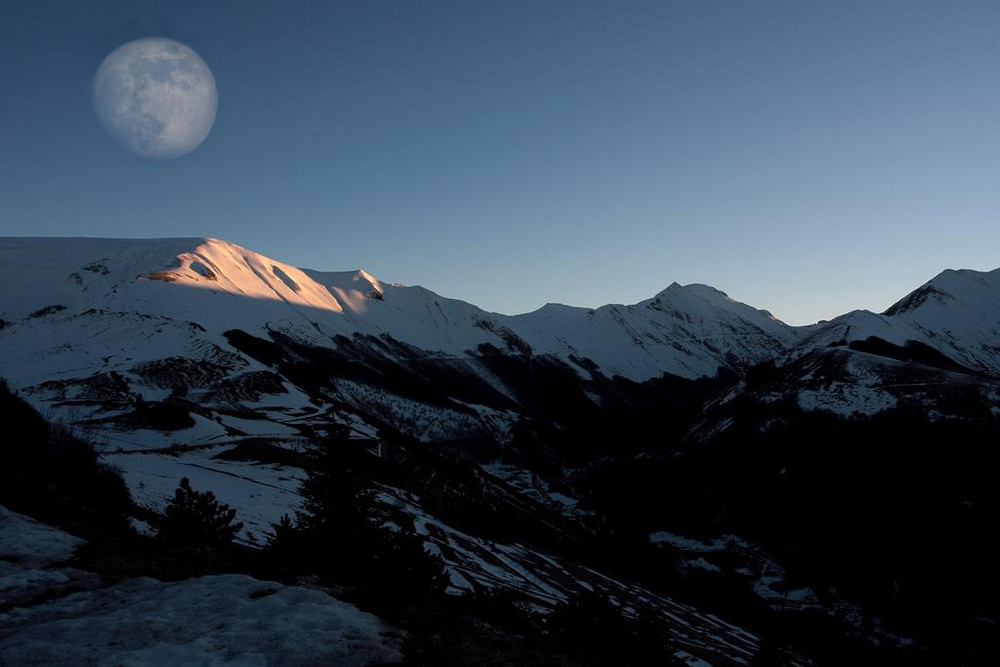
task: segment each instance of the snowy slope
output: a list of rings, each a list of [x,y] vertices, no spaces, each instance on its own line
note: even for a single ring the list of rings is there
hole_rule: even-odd
[[[945,272],[882,315],[858,311],[826,323],[795,329],[706,285],[673,285],[642,303],[588,309],[552,304],[525,315],[503,316],[426,290],[384,282],[363,271],[325,272],[300,269],[218,239],[0,239],[0,375],[48,416],[95,432],[108,460],[121,468],[136,501],[160,510],[183,475],[237,509],[246,525],[240,539],[251,544],[281,515],[296,511],[302,471],[290,464],[220,457],[255,437],[297,453],[331,422],[348,425],[354,437],[376,439],[380,423],[395,426],[418,439],[462,441],[478,430],[505,439],[526,409],[508,376],[492,375],[488,360],[554,360],[578,385],[598,376],[621,376],[639,382],[669,374],[692,379],[777,358],[778,373],[756,388],[754,398],[763,406],[791,396],[801,409],[867,416],[909,401],[938,410],[955,401],[950,394],[931,395],[933,386],[952,387],[969,380],[962,372],[940,368],[916,376],[905,362],[849,347],[874,336],[899,346],[915,340],[978,372],[1000,373],[999,273]],[[517,543],[501,544],[465,534],[425,515],[413,499],[399,495],[394,499],[447,562],[455,585],[536,587],[536,599],[554,602],[603,578]],[[225,333],[236,328],[266,343],[280,335],[305,349],[341,352],[327,368],[365,367],[369,375],[335,377],[327,387],[308,386],[281,365],[236,348]],[[477,401],[444,386],[444,404],[401,391],[382,361],[395,355],[404,374],[426,359],[454,364],[448,371],[473,375],[511,401]],[[182,405],[191,423],[161,428],[133,421],[144,405]],[[725,627],[690,646],[737,642],[749,656],[756,640]],[[717,433],[733,421],[720,398],[718,414],[708,413],[705,430]],[[1000,386],[975,382],[970,390],[997,405]],[[646,594],[610,579],[606,588],[621,597]],[[245,581],[212,583],[243,590]],[[191,644],[191,650],[213,652],[223,649]],[[664,601],[664,614],[678,612]],[[695,612],[682,611],[687,624]]]
[[[402,635],[376,617],[320,591],[259,580],[243,575],[218,575],[167,583],[148,578],[106,581],[96,574],[56,565],[70,556],[83,540],[0,507],[0,664],[254,665],[275,664],[327,664],[331,665],[394,664],[402,662]]]
[[[741,368],[772,359],[785,366],[813,354],[849,356],[824,385],[808,374],[785,382],[803,407],[869,414],[898,404],[883,388],[898,384],[900,359],[870,346],[872,337],[901,348],[918,344],[955,362],[944,370],[1000,375],[1000,272],[945,271],[882,314],[859,310],[811,327],[793,328],[706,285],[672,285],[652,298],[633,305],[609,305],[594,309],[549,304],[530,314],[503,316],[426,290],[384,282],[361,270],[337,272],[303,270],[218,239],[94,239],[0,238],[0,375],[36,405],[66,421],[80,422],[82,417],[132,431],[120,447],[129,450],[183,443],[218,444],[239,436],[265,435],[294,441],[305,428],[333,420],[349,424],[358,437],[372,437],[376,421],[409,428],[422,440],[447,439],[506,429],[516,421],[520,389],[488,363],[491,355],[558,362],[584,382],[603,374],[641,382],[667,374],[688,378],[711,376],[723,367]],[[234,348],[224,332],[238,329],[266,341],[278,336],[307,348],[337,351],[339,368],[372,369],[370,373],[338,376],[326,398],[273,373],[273,367]],[[170,436],[129,426],[134,404],[179,398],[204,409],[191,411],[193,422]],[[460,396],[443,387],[442,396],[460,398],[453,407],[402,395],[386,374],[423,374],[423,381],[439,386],[442,378],[471,378],[489,388]],[[424,361],[451,364],[450,375],[427,375]]]
[[[534,347],[556,354],[567,347],[574,355],[595,360],[604,372],[640,380],[665,372],[689,378],[711,375],[722,365],[739,367],[764,361],[781,352],[797,340],[797,332],[768,313],[732,300],[724,293],[709,286],[696,284],[684,286],[674,283],[653,298],[631,306],[609,305],[593,310],[550,304],[532,313],[514,317],[512,328]]]
[[[556,363],[560,391],[576,391],[583,402],[572,409],[598,409],[581,388],[594,371],[641,381],[668,373],[691,378],[768,359],[797,340],[795,331],[765,313],[736,302],[711,287],[672,285],[656,297],[632,306],[611,305],[593,310],[552,305],[522,316],[502,316],[425,290],[382,282],[363,271],[325,272],[303,270],[217,239],[160,239],[154,240],[21,238],[0,240],[0,377],[50,418],[100,442],[109,460],[120,467],[138,503],[159,510],[184,475],[239,509],[246,526],[242,539],[249,542],[295,505],[300,469],[217,458],[242,442],[261,439],[297,453],[336,423],[348,427],[353,438],[374,439],[384,423],[426,442],[481,438],[504,442],[525,408],[517,401],[527,382],[537,384]],[[306,349],[339,353],[325,370],[330,381],[306,386],[285,367],[235,349],[225,332],[238,329],[264,342],[278,335]],[[520,367],[502,379],[489,366],[496,356],[510,356]],[[433,384],[435,398],[420,394]],[[420,367],[428,359],[439,366]]]
[[[551,304],[531,313],[513,316],[490,313],[464,302],[443,298],[423,288],[383,284],[362,271],[346,274],[306,272],[333,293],[356,330],[389,336],[423,349],[461,355],[485,342],[511,352],[554,356],[563,360],[589,358],[606,376],[618,375],[640,381],[666,373],[691,378],[714,374],[723,365],[745,365],[763,361],[796,341],[796,331],[766,313],[729,299],[724,293],[702,285],[679,286],[675,283],[655,297],[631,306],[609,305],[595,310]]]
[[[293,664],[357,665],[402,663],[400,634],[386,627],[378,618],[316,590],[287,586],[232,573],[168,583],[142,577],[93,591],[83,592],[28,608],[17,608],[8,613],[0,629],[0,651],[11,664],[242,665]]]
[[[712,374],[721,366],[748,365],[772,356],[797,340],[795,331],[766,313],[729,300],[723,293],[702,285],[672,286],[654,298],[631,306],[607,306],[596,310],[550,305],[527,315],[507,316],[490,313],[464,302],[443,298],[425,289],[383,283],[363,271],[333,273],[302,270],[218,239],[105,240],[101,239],[0,239],[0,317],[10,330],[31,332],[16,338],[41,338],[27,348],[34,356],[64,344],[101,349],[103,358],[110,349],[101,346],[102,336],[119,338],[113,327],[104,333],[87,329],[87,319],[106,321],[124,314],[148,318],[150,327],[194,323],[206,330],[203,338],[219,344],[218,333],[235,327],[256,335],[277,329],[310,344],[331,346],[336,336],[386,335],[435,355],[466,355],[484,343],[516,353],[590,359],[606,376],[621,375],[639,382],[666,373],[692,378]],[[184,353],[184,334],[157,337],[155,345],[172,354]],[[4,363],[0,373],[19,375]],[[58,332],[45,324],[57,321]],[[151,341],[142,346],[148,355]]]
[[[841,342],[863,341],[873,336],[900,346],[912,341],[926,345],[961,365],[978,372],[996,376],[1000,374],[1000,269],[988,272],[965,270],[946,270],[880,314],[860,310],[845,314],[815,329],[799,346],[803,351]]]
[[[804,328],[801,342],[776,358],[774,366],[759,373],[751,390],[743,382],[706,410],[712,416],[696,429],[698,438],[706,438],[727,428],[733,420],[726,406],[740,395],[757,403],[756,416],[763,424],[780,419],[781,406],[788,402],[807,412],[825,412],[848,418],[868,417],[897,408],[914,411],[932,421],[951,420],[991,424],[1000,418],[1000,269],[989,272],[946,270],[880,314],[860,309],[828,321]]]

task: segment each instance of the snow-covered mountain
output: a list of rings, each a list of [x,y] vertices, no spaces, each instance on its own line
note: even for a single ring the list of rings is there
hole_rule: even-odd
[[[851,312],[817,326],[799,345],[800,350],[862,342],[873,337],[897,346],[919,344],[931,348],[960,365],[977,372],[994,376],[1000,375],[1000,269],[988,272],[965,270],[946,270],[899,301],[881,314],[860,310]]]
[[[255,335],[276,329],[307,343],[329,346],[336,336],[387,336],[435,355],[467,355],[485,344],[520,354],[550,355],[565,361],[588,359],[606,376],[620,375],[639,382],[666,373],[690,378],[714,374],[720,366],[752,364],[766,359],[796,341],[796,331],[768,314],[729,299],[725,294],[704,285],[672,285],[655,297],[631,306],[610,305],[594,310],[550,304],[530,314],[511,316],[497,315],[460,301],[444,298],[420,287],[406,287],[382,282],[363,271],[323,272],[299,269],[224,241],[210,239],[107,240],[101,239],[0,239],[0,275],[6,287],[0,295],[0,316],[13,330],[24,330],[48,321],[59,322],[60,336],[69,337],[69,322],[125,314],[157,319],[161,323],[197,323],[210,334],[237,328]],[[161,334],[158,345],[173,343]]]
[[[650,600],[677,628],[683,648],[699,655],[751,658],[759,648],[756,636],[635,584],[600,573],[525,538],[535,532],[588,533],[599,522],[572,473],[616,456],[647,466],[706,453],[695,488],[711,488],[718,460],[713,453],[730,433],[748,462],[735,475],[758,466],[783,476],[801,463],[769,458],[749,444],[804,416],[866,418],[904,406],[929,420],[954,419],[977,426],[1000,423],[1000,272],[946,271],[882,314],[860,311],[798,329],[705,285],[671,285],[648,301],[590,309],[553,304],[523,315],[505,316],[425,290],[382,281],[363,271],[325,272],[302,269],[217,239],[0,239],[0,377],[50,419],[97,441],[105,460],[119,467],[138,505],[160,511],[183,476],[236,509],[244,525],[239,541],[258,545],[274,522],[297,509],[303,471],[295,458],[342,427],[357,441],[414,477],[398,487],[385,485],[379,499],[401,526],[409,519],[429,550],[444,557],[454,591],[499,587],[521,591],[543,609],[595,588],[621,601]],[[444,502],[463,502],[471,496],[514,517],[522,531],[485,537],[451,515],[439,516]],[[763,577],[744,567],[737,569],[763,600],[787,605],[789,593],[774,563]],[[664,481],[657,476],[646,484],[655,499],[627,510],[655,522]],[[731,540],[734,551],[750,563],[771,563],[749,543]],[[642,483],[628,477],[605,498],[639,497]],[[692,567],[714,573],[721,567],[699,555]],[[450,456],[463,463],[445,474],[433,467]],[[795,590],[796,600],[814,602],[808,587]],[[791,448],[809,463],[812,448]]]
[[[516,424],[525,417],[602,411],[620,385],[637,389],[666,375],[683,382],[764,361],[798,341],[798,331],[709,287],[672,285],[653,298],[631,306],[613,305],[592,310],[553,305],[522,316],[503,316],[426,290],[383,282],[363,271],[327,272],[304,270],[229,243],[212,239],[0,239],[0,377],[49,418],[97,441],[104,459],[120,469],[138,505],[160,511],[183,476],[234,508],[244,526],[238,538],[245,544],[261,544],[274,522],[298,509],[304,471],[289,462],[339,424],[373,450],[388,431],[429,442],[509,443]],[[752,634],[625,580],[611,578],[519,540],[484,539],[432,514],[410,490],[386,487],[379,500],[426,540],[426,547],[445,558],[453,591],[500,587],[523,592],[541,608],[549,608],[583,591],[600,590],[620,600],[650,600],[679,631],[685,649],[710,654],[753,656],[758,641]],[[516,466],[497,464],[477,474],[489,496],[516,507],[525,524],[535,521],[551,526],[574,515],[576,501]],[[527,480],[524,494],[509,480]]]
[[[694,379],[774,360],[780,371],[767,386],[765,400],[791,394],[802,408],[871,415],[894,406],[911,393],[926,401],[925,387],[954,386],[947,374],[1000,375],[1000,272],[945,271],[880,315],[860,310],[809,327],[793,328],[706,285],[671,285],[652,298],[633,305],[609,305],[594,309],[551,304],[524,315],[504,316],[423,289],[384,282],[363,271],[325,272],[301,269],[224,241],[204,238],[164,239],[0,238],[0,376],[58,419],[130,434],[127,449],[185,441],[208,442],[230,437],[262,435],[293,438],[331,421],[347,424],[357,437],[371,437],[383,423],[428,440],[484,436],[503,441],[517,420],[541,412],[547,417],[601,408],[618,397],[612,378],[640,384],[663,377]],[[172,404],[171,417],[149,419],[148,405]],[[992,383],[986,383],[984,401],[992,400]],[[926,369],[914,380],[913,366]]]
[[[641,402],[644,382],[663,377],[689,379],[714,375],[722,368],[738,369],[769,359],[798,341],[797,330],[708,286],[674,284],[653,298],[631,306],[611,305],[592,310],[551,304],[526,315],[504,316],[418,288],[385,283],[362,271],[326,272],[303,270],[217,239],[102,239],[16,238],[0,240],[0,376],[48,416],[106,442],[138,499],[153,508],[164,503],[181,476],[189,475],[240,509],[248,531],[264,529],[289,509],[284,490],[298,486],[298,472],[209,459],[219,447],[258,437],[293,449],[340,424],[356,438],[375,440],[385,427],[425,441],[477,440],[505,445],[516,423],[526,417],[562,420],[620,403],[621,382],[633,387]],[[184,452],[150,466],[149,451]],[[233,483],[232,476],[259,480],[257,488]]]
[[[994,419],[1000,416],[1000,269],[989,272],[966,270],[946,270],[880,314],[860,309],[812,326],[795,346],[775,358],[775,369],[750,392],[761,406],[776,405],[787,399],[806,411],[825,411],[847,417],[876,415],[903,406],[933,418]]]
[[[600,405],[606,396],[588,385],[618,377],[635,384],[666,375],[689,379],[714,375],[722,368],[742,368],[769,359],[797,341],[797,330],[708,286],[674,284],[653,298],[631,306],[611,305],[592,310],[552,304],[518,317],[490,313],[465,302],[441,297],[423,288],[384,283],[363,271],[327,272],[303,270],[217,239],[159,239],[153,240],[20,238],[0,239],[0,375],[38,405],[71,422],[107,423],[136,432],[143,423],[134,406],[185,400],[191,416],[151,425],[182,431],[189,441],[235,434],[295,435],[294,428],[274,424],[318,414],[351,424],[357,434],[371,435],[374,421],[407,426],[421,439],[460,437],[484,430],[502,435],[529,404],[572,410]],[[316,385],[312,369],[324,365],[325,379]],[[174,441],[152,433],[150,439],[164,445]]]
[[[58,419],[109,432],[129,449],[260,435],[293,439],[335,421],[350,427],[355,437],[373,437],[382,424],[426,440],[484,437],[503,442],[524,416],[555,417],[603,408],[619,399],[622,380],[635,386],[665,377],[692,380],[773,360],[777,369],[756,391],[765,404],[792,397],[802,409],[872,415],[911,400],[933,408],[937,392],[972,383],[985,404],[992,404],[996,388],[987,378],[1000,375],[1000,272],[945,271],[881,314],[858,310],[810,327],[794,328],[711,287],[673,284],[652,298],[633,305],[611,305],[590,309],[550,304],[526,315],[504,316],[426,290],[382,281],[363,271],[326,272],[301,269],[218,239],[157,239],[13,238],[0,241],[0,377]]]

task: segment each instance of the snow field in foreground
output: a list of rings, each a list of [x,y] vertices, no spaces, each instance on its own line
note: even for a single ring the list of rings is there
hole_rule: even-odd
[[[148,578],[125,580],[109,586],[96,574],[52,565],[68,558],[84,540],[0,507],[0,609],[0,664],[119,665],[347,665],[400,663],[402,635],[374,616],[316,590],[261,581],[245,575],[216,575],[176,582],[163,582]]]
[[[0,631],[0,654],[8,664],[204,665],[351,665],[401,662],[401,637],[374,616],[316,590],[259,581],[244,575],[218,575],[167,583],[143,577],[108,588],[75,594],[34,607],[14,609],[8,614]]]

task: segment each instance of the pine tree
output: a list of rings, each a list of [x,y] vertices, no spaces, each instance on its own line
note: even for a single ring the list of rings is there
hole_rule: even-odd
[[[442,590],[447,580],[440,559],[424,551],[423,539],[411,530],[391,530],[383,525],[384,519],[376,502],[377,489],[371,477],[366,454],[355,451],[342,432],[319,443],[306,478],[302,485],[303,508],[297,515],[294,524],[287,516],[273,527],[273,537],[269,546],[270,553],[284,567],[319,574],[331,574],[342,581],[370,589],[401,589]]]
[[[316,534],[339,535],[344,538],[362,533],[376,521],[374,501],[376,491],[361,470],[356,458],[347,451],[346,436],[325,439],[313,456],[307,479],[302,483],[303,510],[297,517],[299,527]]]
[[[189,480],[185,477],[181,481],[158,524],[157,537],[173,544],[188,546],[224,546],[230,544],[244,524],[235,521],[236,511],[225,504],[219,503],[211,491],[198,492],[191,488]]]

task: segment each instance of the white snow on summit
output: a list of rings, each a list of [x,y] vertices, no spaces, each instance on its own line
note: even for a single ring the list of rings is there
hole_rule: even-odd
[[[987,272],[968,270],[946,270],[908,295],[881,314],[860,310],[850,312],[813,329],[811,334],[804,339],[800,347],[804,349],[820,347],[839,342],[862,341],[873,336],[897,345],[913,341],[927,345],[955,361],[976,371],[992,375],[1000,374],[1000,269]]]
[[[220,333],[233,328],[266,337],[269,331],[280,331],[311,345],[336,346],[335,337],[360,335],[387,336],[439,356],[467,356],[484,343],[515,354],[552,355],[562,360],[589,359],[607,376],[620,375],[640,382],[667,373],[690,378],[714,374],[720,366],[762,362],[796,341],[797,332],[766,313],[733,301],[720,292],[704,285],[672,286],[652,299],[631,306],[611,305],[594,310],[551,305],[521,316],[492,314],[465,302],[444,298],[423,288],[386,284],[364,272],[323,272],[303,270],[218,239],[104,239],[0,238],[0,317],[6,325],[2,339],[18,338],[18,350],[0,345],[6,356],[60,356],[60,368],[79,366],[64,359],[66,345],[101,349],[100,357],[116,358],[115,349],[108,349],[109,335],[120,353],[145,355],[155,344],[165,353],[191,356],[183,332],[167,337],[164,330],[191,325],[205,329],[204,338],[221,345]],[[133,330],[120,337],[113,320],[123,316]],[[156,340],[128,343],[144,331],[157,333]],[[18,371],[0,363],[0,374],[19,375]],[[146,325],[135,330],[135,316],[142,317]]]

